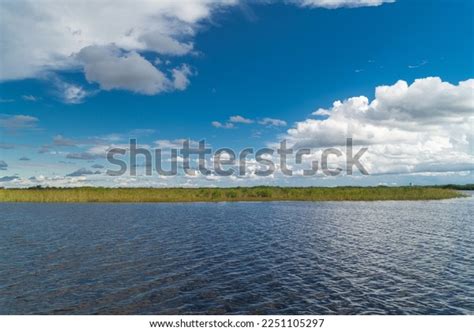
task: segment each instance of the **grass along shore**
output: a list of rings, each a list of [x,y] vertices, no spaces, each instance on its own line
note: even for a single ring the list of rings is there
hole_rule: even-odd
[[[260,186],[258,187],[214,188],[98,188],[92,187],[70,188],[39,188],[17,189],[0,189],[0,202],[43,202],[48,203],[63,202],[67,203],[82,202],[211,202],[236,201],[367,201],[390,200],[434,200],[454,198],[465,196],[454,188],[442,187],[338,187],[331,188],[321,187],[280,187]]]

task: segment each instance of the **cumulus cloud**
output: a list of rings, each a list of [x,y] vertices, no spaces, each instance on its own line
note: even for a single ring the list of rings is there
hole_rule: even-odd
[[[331,111],[323,108],[319,108],[319,109],[313,112],[312,115],[319,116],[329,116],[331,115]]]
[[[192,40],[202,21],[209,18],[214,11],[235,4],[234,0],[145,1],[111,0],[90,2],[70,1],[65,4],[57,2],[40,3],[32,0],[4,1],[0,7],[0,28],[1,32],[0,41],[4,50],[0,70],[0,80],[8,80],[40,77],[44,72],[68,69],[80,69],[83,65],[88,80],[99,83],[101,87],[108,90],[116,88],[127,89],[140,93],[151,94],[163,91],[162,86],[167,82],[162,78],[163,74],[139,53],[147,52],[171,56],[180,56],[191,53],[194,47]],[[176,83],[176,89],[183,89],[188,85],[186,69],[179,65],[172,73],[171,86]],[[144,74],[143,79],[150,85],[133,87],[137,74]],[[111,62],[108,68],[112,68],[114,72],[107,75],[105,63],[107,60]],[[107,48],[112,45],[121,52],[111,53]]]
[[[123,89],[132,91],[138,93],[152,95],[169,89],[170,81],[165,75],[142,56],[134,51],[123,53],[120,49],[110,46],[89,46],[82,49],[78,54],[78,59],[83,63],[86,79],[90,82],[97,82],[103,90]]]
[[[153,95],[158,93],[175,89],[180,90],[185,90],[189,83],[189,77],[192,73],[190,67],[184,64],[177,68],[172,69],[170,77],[156,67],[144,57],[137,53],[136,51],[124,52],[115,46],[98,46],[94,45],[83,48],[76,56],[83,65],[86,78],[90,83],[94,82],[99,84],[102,90],[111,90],[115,89],[132,91],[138,93],[149,95]]]
[[[411,85],[404,81],[399,81],[393,85],[376,87],[375,99],[371,101],[365,96],[352,97],[343,101],[336,101],[330,109],[320,109],[313,114],[318,115],[326,115],[323,119],[309,119],[299,122],[284,135],[290,145],[297,147],[320,148],[332,146],[343,146],[347,137],[353,138],[356,144],[369,146],[365,160],[370,173],[407,173],[429,171],[465,171],[474,170],[473,146],[474,146],[472,129],[474,122],[474,78],[454,84],[443,82],[438,76],[415,80]]]
[[[227,122],[225,122],[215,121],[211,122],[211,125],[217,128],[230,129],[235,128],[235,124],[250,124],[254,123],[254,120],[247,118],[244,117],[240,115],[233,115],[235,116],[230,116]]]
[[[203,22],[210,19],[214,13],[237,4],[239,0],[188,0],[184,1],[168,0],[152,1],[138,0],[69,1],[65,3],[58,1],[15,0],[17,1],[1,1],[0,6],[0,43],[2,47],[2,60],[0,64],[0,81],[44,77],[44,73],[62,70],[84,70],[88,81],[98,83],[104,90],[121,89],[130,90],[137,93],[152,94],[168,91],[185,89],[189,84],[190,70],[182,62],[167,74],[156,67],[159,63],[146,59],[142,54],[151,54],[155,59],[161,55],[178,57],[194,53],[194,38]],[[304,7],[322,7],[326,8],[376,6],[392,0],[287,0],[288,3]],[[88,94],[83,87],[72,85],[64,89],[64,101],[73,104],[81,103]]]
[[[234,115],[236,116],[232,116],[229,118],[229,122],[234,123],[250,124],[254,122],[252,119],[249,119],[239,115]]]
[[[270,118],[266,117],[268,118],[264,118],[258,122],[259,124],[267,126],[285,126],[287,125],[286,121],[278,119]]]

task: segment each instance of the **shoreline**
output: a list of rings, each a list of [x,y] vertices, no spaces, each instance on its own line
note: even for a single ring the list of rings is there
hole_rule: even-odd
[[[62,203],[179,203],[202,202],[257,202],[300,201],[305,202],[319,201],[323,202],[336,201],[410,201],[439,200],[466,197],[466,195],[460,192],[462,188],[407,186],[397,187],[335,187],[331,188],[323,187],[292,187],[259,186],[255,187],[213,188],[97,188],[91,187],[69,188],[36,188],[14,189],[0,189],[0,202]]]

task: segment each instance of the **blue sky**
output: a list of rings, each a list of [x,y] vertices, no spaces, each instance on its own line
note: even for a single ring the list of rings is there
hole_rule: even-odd
[[[358,115],[354,139],[368,134],[374,138],[370,160],[373,175],[310,180],[278,176],[257,181],[239,179],[237,184],[328,185],[356,184],[360,185],[422,183],[472,182],[472,134],[474,58],[473,1],[366,1],[354,8],[355,1],[337,1],[329,8],[321,1],[265,3],[247,2],[211,5],[196,1],[196,8],[179,7],[148,9],[129,23],[129,31],[147,31],[146,19],[164,11],[167,18],[157,24],[163,36],[151,41],[144,34],[121,43],[128,35],[116,37],[127,25],[95,39],[93,18],[82,19],[80,9],[76,20],[83,24],[69,35],[59,23],[63,10],[45,2],[42,9],[26,1],[2,2],[2,45],[0,96],[0,159],[6,164],[0,172],[4,186],[26,186],[38,183],[52,185],[119,185],[104,175],[67,176],[75,171],[98,164],[108,167],[102,156],[90,161],[67,157],[89,152],[99,145],[125,144],[129,137],[136,137],[143,145],[154,146],[160,141],[187,138],[195,140],[205,139],[214,147],[266,147],[285,137],[296,144],[304,140],[317,150],[320,137],[330,137],[335,128],[352,122],[349,107],[344,101],[352,97],[366,96],[369,104],[375,97],[376,87],[392,86],[377,102],[384,106],[367,105],[376,115]],[[36,42],[49,30],[15,30],[10,23],[37,23],[35,12],[53,17],[50,25],[59,24],[52,37]],[[161,183],[159,177],[135,181],[148,185],[233,185],[232,180],[213,181],[173,178]],[[341,115],[326,123],[327,117],[311,114],[320,108]],[[390,139],[405,132],[415,133],[411,142]],[[63,50],[57,47],[78,35],[82,36]],[[230,116],[240,116],[252,123],[231,122]],[[146,68],[145,63],[159,70],[153,77]],[[387,118],[383,121],[373,122],[382,112]],[[451,101],[438,110],[439,100]],[[404,109],[406,116],[397,118],[398,109]],[[343,107],[332,107],[335,100],[341,100]],[[407,83],[407,89],[395,84],[401,80]],[[13,14],[14,10],[27,16],[21,19]],[[433,115],[422,113],[427,109],[433,109]],[[432,117],[435,123],[427,123],[426,117]],[[267,118],[279,121],[272,126]],[[146,39],[145,46],[135,45]],[[19,46],[13,40],[24,40]]]

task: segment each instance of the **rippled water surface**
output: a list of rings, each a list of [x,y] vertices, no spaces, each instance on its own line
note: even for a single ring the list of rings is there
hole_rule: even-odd
[[[0,204],[0,314],[293,314],[474,314],[474,237],[473,210],[474,202],[472,198],[427,202],[316,202],[145,204]]]

